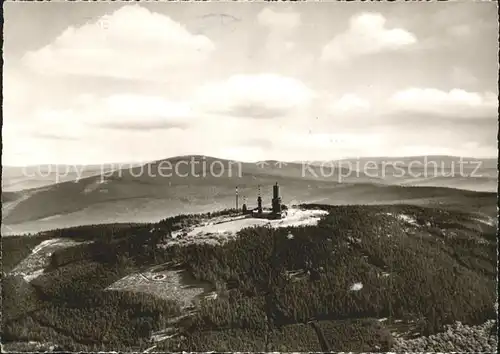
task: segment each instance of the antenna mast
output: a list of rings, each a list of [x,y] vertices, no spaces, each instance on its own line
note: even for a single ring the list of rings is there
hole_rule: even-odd
[[[262,212],[262,206],[261,189],[259,184],[258,187],[258,194],[257,203],[258,213],[261,214]]]
[[[238,192],[238,186],[236,186],[236,209],[237,211],[239,206],[238,204],[238,200],[239,202],[238,197],[239,199]]]

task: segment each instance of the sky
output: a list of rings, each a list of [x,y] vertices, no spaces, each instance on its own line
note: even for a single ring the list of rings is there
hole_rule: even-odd
[[[145,162],[180,155],[198,154],[245,161],[276,160],[327,160],[351,157],[384,156],[443,155],[497,157],[498,105],[498,23],[496,2],[326,3],[308,2],[248,3],[184,2],[162,3],[4,2],[4,39],[2,157],[3,165],[59,164],[94,164],[116,162]]]

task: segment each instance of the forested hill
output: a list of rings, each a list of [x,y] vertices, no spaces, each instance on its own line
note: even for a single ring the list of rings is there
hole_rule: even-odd
[[[10,237],[3,245],[8,264],[15,265],[41,241],[55,237],[95,242],[62,249],[53,254],[51,266],[35,280],[27,282],[18,276],[8,274],[3,283],[3,341],[12,344],[30,340],[56,344],[67,351],[124,350],[143,350],[151,346],[149,339],[152,333],[172,326],[172,320],[185,311],[179,303],[138,292],[102,291],[109,285],[126,275],[156,264],[171,262],[183,267],[194,279],[211,283],[218,295],[216,299],[202,300],[193,313],[174,325],[178,335],[157,343],[156,351],[187,351],[317,351],[321,349],[313,328],[308,325],[309,320],[317,320],[332,351],[387,351],[395,344],[392,332],[411,330],[416,335],[431,335],[444,330],[444,326],[459,321],[465,324],[476,325],[495,318],[497,251],[496,226],[490,219],[468,212],[404,205],[346,206],[304,205],[303,208],[323,208],[330,212],[317,225],[275,229],[264,227],[242,229],[236,238],[221,245],[195,244],[184,246],[158,247],[164,234],[196,222],[197,215],[176,216],[154,224],[99,225],[53,231],[30,237]]]

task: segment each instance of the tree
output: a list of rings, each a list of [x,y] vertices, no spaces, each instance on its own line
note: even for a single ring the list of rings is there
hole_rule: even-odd
[[[117,257],[117,268],[120,270],[127,271],[135,267],[134,261],[132,260],[128,254],[129,253],[127,253]]]

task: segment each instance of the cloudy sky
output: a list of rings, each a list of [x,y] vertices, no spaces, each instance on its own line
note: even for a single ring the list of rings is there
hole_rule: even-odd
[[[392,156],[438,154],[485,157],[497,155],[497,99],[498,25],[496,4],[492,3],[216,3],[17,3],[4,4],[3,163],[9,165],[56,163],[89,163],[147,161],[178,155],[199,154],[249,161],[268,159],[291,160],[315,160],[362,156]]]

